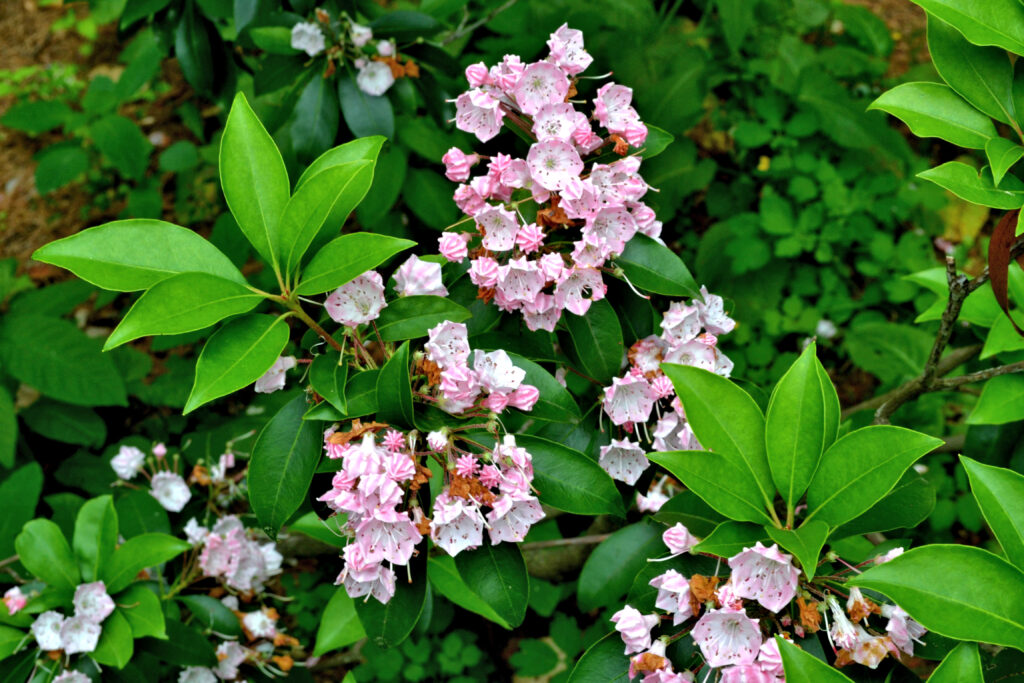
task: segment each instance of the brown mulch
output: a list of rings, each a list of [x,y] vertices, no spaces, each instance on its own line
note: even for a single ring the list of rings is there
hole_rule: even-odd
[[[894,49],[890,59],[889,77],[896,77],[906,72],[910,67],[929,60],[926,38],[926,15],[922,9],[908,0],[845,0],[847,4],[865,7],[884,20],[889,29],[894,41]]]

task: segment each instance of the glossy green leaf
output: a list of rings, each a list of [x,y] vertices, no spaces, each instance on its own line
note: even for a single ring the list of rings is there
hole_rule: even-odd
[[[24,643],[28,642],[28,634],[24,631],[8,626],[0,624],[0,661],[5,659],[15,652],[16,649]],[[8,662],[5,666],[5,668],[12,665]]]
[[[700,443],[707,450],[726,455],[736,456],[738,465],[744,470],[742,489],[749,489],[746,479],[757,488],[760,494],[747,503],[752,507],[759,498],[769,508],[776,493],[765,445],[765,419],[756,402],[741,388],[729,380],[706,370],[688,366],[663,364],[662,369],[672,382],[686,412],[688,421]],[[746,521],[760,521],[760,518],[737,517]]]
[[[167,512],[148,491],[144,490],[129,491],[115,501],[115,507],[117,511],[121,535],[127,539],[146,533],[170,533],[170,525]]]
[[[387,308],[383,309],[375,324],[384,341],[399,341],[427,336],[428,331],[436,325],[446,321],[458,323],[470,319],[470,311],[449,299],[438,296],[419,295],[398,298],[388,304]]]
[[[956,646],[943,660],[939,666],[928,678],[929,683],[985,683],[981,661],[977,644],[964,642]]]
[[[31,430],[56,441],[84,446],[101,447],[106,441],[106,423],[95,411],[84,406],[76,406],[42,397],[31,405],[18,413]],[[9,433],[12,440],[16,435],[15,424]],[[0,394],[0,411],[2,410],[3,396]],[[0,443],[6,435],[0,430]],[[9,416],[14,419],[13,405]],[[0,455],[0,465],[4,461]]]
[[[336,238],[320,249],[304,270],[301,281],[295,290],[298,294],[311,295],[330,291],[347,283],[368,270],[376,268],[393,256],[416,245],[413,241],[369,233],[353,233]]]
[[[202,14],[190,3],[183,6],[177,25],[174,30],[174,51],[183,74],[188,82],[200,93],[207,94],[212,90],[214,79],[214,66],[211,47],[214,39]]]
[[[371,136],[356,139],[330,149],[323,153],[304,170],[296,183],[296,194],[307,181],[329,168],[353,162],[364,161],[376,162],[386,139],[382,136]]]
[[[661,506],[654,516],[654,520],[670,526],[681,523],[692,533],[700,537],[708,536],[725,519],[693,492],[686,490],[675,495]]]
[[[581,317],[567,312],[562,319],[571,338],[582,371],[604,385],[610,384],[612,378],[619,374],[625,352],[622,331],[617,315],[609,302],[603,299],[592,303],[586,314]]]
[[[91,161],[88,153],[80,147],[76,146],[46,148],[37,155],[38,162],[35,173],[36,188],[40,194],[44,195],[66,186],[75,181],[88,171]]]
[[[117,610],[126,620],[130,627],[133,638],[152,637],[161,639],[166,637],[165,619],[160,598],[151,590],[141,583],[135,583],[117,595],[115,599]],[[213,600],[207,596],[194,596]],[[237,618],[232,614],[233,619],[237,622]],[[222,603],[216,601],[226,610]]]
[[[1024,205],[1024,184],[1012,176],[1004,176],[999,188],[995,187],[991,173],[987,168],[980,174],[972,167],[961,162],[951,161],[917,174],[919,177],[933,182],[968,202],[999,209],[1016,209]]]
[[[980,2],[973,0],[911,0],[931,14],[954,27],[968,40],[976,45],[1001,47],[1019,55],[1024,54],[1024,7],[1016,0],[987,0]]]
[[[315,73],[304,86],[295,105],[291,121],[290,132],[292,147],[301,161],[308,161],[333,144],[337,136],[340,116],[338,96],[333,79],[325,77],[319,73]],[[288,39],[290,48],[290,31],[285,29]]]
[[[826,401],[836,394],[830,381],[823,387],[821,367],[816,355],[816,345],[811,343],[780,380],[773,391],[767,412],[765,431],[766,450],[774,484],[791,510],[802,497],[816,470],[822,454],[834,441],[839,428],[838,414],[826,410]]]
[[[617,530],[598,545],[587,559],[580,573],[577,588],[577,598],[580,609],[585,612],[601,607],[606,607],[617,604],[629,590],[637,573],[647,564],[647,558],[660,556],[666,554],[662,538],[663,526],[647,520]]]
[[[761,491],[742,460],[735,455],[705,451],[677,451],[648,454],[649,460],[663,467],[716,511],[728,519],[771,525],[772,520],[761,503],[763,499]]]
[[[289,328],[285,320],[269,315],[258,315],[254,314],[234,319],[220,328],[204,345],[197,364],[195,381],[183,412],[187,414],[203,404],[252,384],[268,370],[279,357],[288,340]]]
[[[424,607],[428,582],[424,580],[425,563],[413,563],[412,572],[421,578],[417,581],[396,580],[396,593],[387,604],[382,604],[372,597],[367,600],[359,600],[355,602],[356,611],[370,641],[382,648],[394,648],[409,636],[419,619]]]
[[[415,421],[409,365],[409,342],[404,342],[382,368],[377,379],[377,395],[378,419],[389,424],[415,427]]]
[[[838,670],[825,662],[793,644],[780,636],[776,636],[783,664],[786,683],[853,683],[853,681]]]
[[[11,472],[5,472],[0,480],[0,554],[7,558],[15,553],[15,538],[20,529],[33,517],[42,491],[43,475],[40,465],[35,462],[30,462]]]
[[[937,83],[917,82],[902,84],[884,93],[872,103],[869,109],[879,109],[895,116],[906,123],[913,133],[921,137],[937,137],[959,146],[974,149],[984,149],[986,141],[998,135],[991,120],[968,103],[952,89],[945,85]]]
[[[575,514],[588,515],[609,514],[621,517],[625,516],[622,500],[613,480],[596,462],[582,453],[566,446],[537,436],[516,434],[516,443],[530,452],[533,458],[534,472],[533,486],[541,502],[554,508]]]
[[[221,184],[227,204],[242,231],[259,254],[276,268],[281,244],[279,230],[281,216],[290,198],[290,186],[287,171],[276,145],[252,110],[243,93],[238,93],[235,97],[221,138],[219,161]]]
[[[1019,608],[1024,602],[1024,573],[1009,563],[987,551],[969,546],[933,544],[913,549],[883,564],[878,565],[851,579],[849,584],[877,591],[897,604],[928,630],[950,638],[984,642],[1024,650],[1024,615]]]
[[[615,261],[623,270],[627,279],[637,288],[653,293],[676,297],[699,297],[699,287],[686,265],[678,255],[663,244],[643,234],[637,234],[628,242],[624,251]]]
[[[998,186],[1004,176],[1024,155],[1024,147],[1003,138],[991,138],[987,143],[985,149],[987,158],[993,174],[993,181]]]
[[[835,527],[854,519],[869,509],[889,492],[913,463],[942,444],[942,440],[903,428],[885,425],[865,427],[850,433],[835,442],[823,456],[819,467],[809,486],[807,494],[808,515],[805,519],[805,524],[812,518],[820,519]]]
[[[153,147],[135,122],[116,114],[111,114],[100,119],[91,125],[90,132],[97,148],[124,177],[134,180],[140,180],[145,174]]]
[[[935,506],[936,498],[935,488],[925,480],[915,474],[908,473],[889,493],[865,512],[854,519],[833,530],[832,537],[839,539],[872,532],[885,532],[895,529],[915,527],[923,522],[931,513]]]
[[[628,675],[629,663],[629,657],[623,653],[622,639],[618,632],[613,631],[585,651],[573,668],[567,683],[590,683],[598,681],[610,683],[628,683],[630,679]]]
[[[95,650],[88,655],[100,664],[120,669],[124,668],[131,658],[134,650],[132,629],[124,615],[119,610],[115,610],[103,621],[101,635]]]
[[[413,40],[421,36],[425,37],[435,34],[444,27],[438,20],[428,14],[409,10],[398,10],[382,14],[372,22],[370,26],[375,36],[390,37],[400,41]]]
[[[528,413],[530,419],[543,420],[564,423],[574,423],[580,420],[580,414],[578,406],[570,393],[546,370],[541,366],[515,353],[508,353],[509,357],[517,368],[525,370],[524,384],[535,386],[540,394],[537,402]]]
[[[134,291],[147,289],[159,282],[180,273],[202,272],[245,285],[245,278],[226,256],[208,241],[193,231],[164,221],[149,219],[133,219],[111,222],[44,245],[33,253],[33,259],[68,269],[84,280],[104,289],[119,291]]]
[[[374,165],[371,161],[361,160],[327,167],[298,188],[285,207],[281,222],[280,260],[286,273],[294,272],[309,247],[320,234],[337,235],[346,219],[366,194],[372,182]]]
[[[973,45],[954,27],[930,14],[927,21],[927,37],[929,52],[936,69],[949,86],[976,108],[985,114],[1007,124],[1015,119],[1015,107],[1012,96],[1013,68],[1008,56],[1003,49]]]
[[[80,583],[80,574],[75,557],[59,527],[52,521],[45,519],[34,519],[25,524],[21,532],[15,539],[15,547],[21,563],[34,576],[38,577],[53,588],[72,590]]]
[[[529,580],[524,559],[518,545],[514,543],[501,543],[495,546],[486,541],[476,549],[460,552],[455,558],[455,565],[466,586],[495,611],[507,625],[514,627],[522,623],[525,617],[529,594]]]
[[[346,391],[347,409],[346,416],[353,418],[377,412],[377,381],[379,377],[379,370],[364,370],[351,377],[346,385]]]
[[[304,501],[322,451],[323,433],[317,423],[301,419],[307,407],[305,395],[300,394],[280,409],[261,431],[253,447],[248,477],[249,500],[263,530],[274,539],[279,530]]]
[[[978,425],[993,425],[1014,422],[1024,419],[1024,375],[1010,374],[991,378],[986,382],[976,405],[967,420],[967,424]]]
[[[366,637],[365,631],[356,612],[354,600],[348,595],[344,586],[340,586],[336,590],[327,604],[319,623],[313,652],[314,656],[321,656],[331,651],[349,646]]]
[[[195,666],[215,667],[218,661],[211,640],[193,627],[187,626],[174,618],[166,621],[167,639],[146,638],[140,641],[138,646],[139,650],[164,661],[180,667]]]
[[[192,547],[188,542],[163,533],[147,533],[130,538],[115,551],[110,561],[106,563],[100,576],[105,583],[109,594],[117,593],[133,582],[140,571],[170,561]]]
[[[246,313],[256,307],[264,298],[245,286],[227,279],[203,273],[180,273],[158,283],[143,294],[128,311],[104,344],[105,351],[143,336],[181,334],[206,328],[230,316]]]
[[[640,156],[646,161],[650,160],[664,152],[674,141],[675,137],[667,131],[656,126],[648,125],[648,134],[642,146]]]
[[[348,362],[339,362],[339,356],[334,352],[329,352],[316,357],[310,367],[309,375],[310,385],[319,395],[343,414],[346,412],[347,406],[345,387],[348,377]]]
[[[242,629],[238,616],[233,612],[221,601],[207,595],[187,595],[178,597],[177,600],[185,605],[195,618],[197,623],[205,629],[228,636],[242,636]]]
[[[1010,469],[985,465],[961,454],[960,459],[969,477],[971,490],[985,520],[1002,547],[1008,560],[1024,571],[1024,476]]]
[[[289,532],[300,533],[341,549],[347,545],[348,540],[341,528],[346,520],[346,515],[331,516],[326,519],[321,520],[315,511],[310,511],[287,524]],[[322,460],[317,472],[325,471],[324,465],[332,466],[337,468],[337,464],[327,458],[326,462]],[[334,472],[336,468],[328,471]]]
[[[756,524],[732,521],[726,521],[721,523],[699,543],[694,547],[693,552],[707,553],[724,558],[729,558],[758,542],[764,543],[769,540],[764,527]]]
[[[450,601],[458,606],[475,613],[507,629],[511,629],[510,625],[501,617],[489,603],[484,600],[466,585],[456,566],[455,559],[446,554],[442,554],[428,558],[428,577],[434,589]]]
[[[824,521],[814,520],[793,530],[781,529],[769,526],[764,527],[771,539],[795,556],[800,562],[808,581],[813,580],[816,570],[821,551],[829,534],[829,527]]]
[[[18,423],[12,398],[5,387],[0,386],[0,466],[10,469],[14,465],[18,432]]]
[[[393,138],[395,129],[394,113],[390,100],[385,96],[371,96],[362,91],[351,76],[343,76],[338,78],[338,94],[343,118],[347,126],[355,137],[378,136]]]
[[[118,539],[118,519],[111,495],[105,495],[88,501],[82,506],[77,515],[72,545],[78,564],[82,581],[86,583],[96,581],[115,550]]]

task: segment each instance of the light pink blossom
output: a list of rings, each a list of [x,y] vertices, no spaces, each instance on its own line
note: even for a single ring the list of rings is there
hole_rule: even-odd
[[[180,512],[191,498],[191,492],[185,480],[179,474],[163,471],[153,475],[150,484],[150,494],[167,510],[173,512]]]
[[[690,587],[689,582],[681,573],[671,569],[653,579],[648,583],[659,591],[654,606],[673,614],[673,625],[677,626],[690,617],[694,616],[690,602]]]
[[[386,306],[383,281],[379,273],[372,270],[364,273],[332,292],[325,301],[325,308],[329,316],[336,322],[349,327],[354,327],[375,320]]]
[[[9,615],[13,615],[25,607],[27,603],[27,597],[17,585],[7,590],[4,594],[3,601]]]
[[[145,454],[139,449],[133,446],[121,446],[117,454],[111,459],[111,466],[119,478],[125,480],[131,480],[142,469],[145,459]]]
[[[677,523],[662,533],[662,539],[672,555],[673,556],[679,555],[690,552],[692,548],[700,542],[682,523]]]
[[[476,223],[483,229],[484,235],[481,243],[484,248],[496,252],[510,251],[515,245],[515,240],[520,226],[514,213],[504,208],[495,206],[489,206],[474,216]]]
[[[482,545],[483,539],[484,518],[480,511],[479,506],[461,498],[451,496],[445,491],[434,500],[433,517],[430,523],[430,531],[431,539],[451,556],[455,556],[462,551]]]
[[[285,373],[296,365],[296,359],[292,356],[281,356],[274,363],[260,378],[256,380],[254,387],[257,393],[272,393],[285,387],[286,378]]]
[[[767,548],[758,541],[753,548],[747,548],[728,560],[732,573],[730,580],[737,586],[737,594],[745,598],[757,600],[762,606],[774,612],[778,612],[795,598],[799,579],[799,571],[792,565],[792,556],[781,552],[776,544]]]
[[[439,251],[446,260],[455,263],[461,263],[468,255],[468,251],[467,244],[471,237],[470,233],[462,233],[444,232],[439,239]]]
[[[486,392],[494,392],[509,393],[516,390],[520,385],[525,377],[525,370],[515,366],[506,351],[499,349],[488,353],[478,349],[473,351],[473,368],[477,374],[480,385]]]
[[[723,609],[707,611],[697,622],[692,632],[693,639],[699,647],[709,667],[714,668],[731,665],[748,665],[754,662],[763,640],[757,621],[749,618],[743,610]]]
[[[30,629],[38,647],[44,651],[62,650],[61,630],[65,620],[64,616],[55,611],[51,610],[42,613],[35,619]]]
[[[476,88],[459,96],[456,100],[456,115],[455,122],[458,129],[475,135],[482,142],[486,142],[494,137],[501,129],[504,112],[499,106],[500,101],[480,88]]]
[[[73,597],[73,603],[75,611],[75,615],[83,618],[92,623],[101,624],[113,611],[116,605],[107,593],[105,585],[103,581],[81,584],[77,587]]]
[[[478,154],[465,154],[456,147],[452,147],[448,151],[442,158],[442,162],[446,165],[446,177],[453,182],[464,182],[469,179],[471,167],[479,161]]]
[[[533,496],[525,496],[516,500],[508,494],[502,494],[493,502],[491,512],[486,515],[489,526],[488,531],[492,545],[503,541],[517,543],[522,541],[528,532],[530,527],[545,516],[539,502]]]
[[[65,619],[60,629],[61,648],[68,655],[94,652],[101,634],[101,626],[85,617],[81,616],[77,616]]]
[[[570,180],[579,176],[583,169],[584,165],[578,153],[570,144],[557,140],[548,140],[532,145],[527,156],[527,163],[533,180],[547,190],[555,191],[563,189]]]
[[[382,96],[396,81],[389,65],[382,61],[370,60],[356,73],[356,83],[359,89],[371,96]]]
[[[555,65],[545,62],[536,62],[526,67],[517,80],[512,92],[517,104],[522,112],[531,116],[536,114],[543,106],[564,102],[569,90],[569,81],[566,75]]]
[[[442,269],[440,264],[420,259],[415,255],[411,255],[396,271],[394,275],[396,284],[395,289],[400,296],[414,296],[418,295],[447,296],[448,292],[442,281]]]
[[[610,444],[600,447],[599,463],[604,470],[614,479],[622,481],[631,486],[635,484],[645,469],[650,465],[643,449],[636,443],[631,442],[627,439],[612,439]]]
[[[550,59],[566,73],[572,75],[578,74],[585,70],[593,61],[593,57],[587,53],[584,47],[583,35],[581,31],[568,28],[568,24],[564,24],[551,34],[547,44],[550,50]]]
[[[574,267],[563,271],[555,288],[554,294],[557,306],[578,315],[585,315],[593,302],[604,299],[607,289],[600,272],[596,269]]]
[[[647,380],[641,375],[631,373],[623,377],[613,378],[611,386],[604,389],[603,409],[615,425],[622,425],[628,422],[643,423],[649,419],[656,397]]]
[[[628,605],[613,615],[611,619],[615,624],[615,628],[620,634],[626,646],[625,651],[626,655],[644,651],[650,648],[652,644],[651,637],[651,631],[660,621],[656,614],[644,615],[634,608]]]
[[[424,347],[429,359],[443,369],[459,365],[464,365],[468,359],[470,352],[467,329],[465,324],[445,321],[428,330],[428,341]]]

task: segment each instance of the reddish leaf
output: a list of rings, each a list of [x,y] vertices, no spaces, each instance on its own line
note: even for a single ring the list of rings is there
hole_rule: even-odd
[[[1008,278],[1013,246],[1015,242],[1015,229],[1017,222],[1019,210],[1007,212],[997,225],[990,240],[988,255],[989,277],[995,297],[1000,306],[1019,335],[1024,336],[1024,331],[1017,324],[1009,312],[1008,285]],[[1017,256],[1017,263],[1024,269],[1024,254]]]

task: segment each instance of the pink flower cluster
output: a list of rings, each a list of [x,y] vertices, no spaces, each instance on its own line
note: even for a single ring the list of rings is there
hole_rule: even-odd
[[[631,104],[632,89],[610,82],[596,91],[590,112],[579,110],[573,100],[579,75],[593,60],[584,48],[582,32],[563,26],[550,36],[548,58],[528,65],[512,54],[490,69],[481,62],[465,69],[471,89],[456,98],[456,126],[485,142],[497,135],[506,120],[530,135],[534,141],[524,159],[501,153],[488,160],[486,172],[471,178],[471,169],[485,157],[453,148],[443,157],[447,178],[460,184],[454,194],[455,203],[476,224],[478,234],[445,232],[438,241],[441,254],[450,261],[459,263],[470,257],[469,276],[487,301],[492,297],[501,310],[521,312],[529,329],[553,330],[564,309],[581,316],[607,292],[600,268],[621,251],[638,232],[657,239],[662,228],[653,210],[641,201],[650,188],[639,174],[641,160],[637,153],[604,163],[593,162],[587,171],[584,158],[611,147],[621,156],[645,143],[648,130]],[[528,222],[516,208],[529,199],[538,205],[537,219]],[[547,243],[552,232],[570,228],[575,231]],[[609,134],[604,138],[592,126],[593,119]],[[479,246],[470,251],[468,243],[479,235]],[[564,250],[553,242],[573,245]],[[513,201],[516,191],[523,197]]]
[[[467,330],[465,324],[446,321],[432,328],[428,334],[428,341],[425,345],[426,357],[440,369],[440,382],[438,388],[440,394],[439,407],[451,414],[463,413],[478,403],[482,408],[500,414],[507,406],[529,412],[539,399],[539,391],[535,386],[523,383],[526,371],[515,366],[505,350],[487,352],[470,349]],[[472,368],[468,365],[471,353],[473,358]]]
[[[626,435],[601,448],[599,463],[613,478],[634,485],[649,464],[636,427],[648,423],[655,412],[657,420],[648,438],[652,437],[651,448],[656,451],[697,450],[701,447],[687,421],[681,404],[668,377],[662,373],[660,367],[663,362],[699,367],[728,377],[734,364],[717,347],[718,337],[733,330],[736,324],[725,312],[723,299],[701,287],[702,299],[693,299],[689,304],[673,301],[663,316],[660,335],[651,335],[635,343],[628,352],[630,367],[625,375],[613,379],[611,386],[604,388],[603,410],[614,425],[622,427]],[[636,433],[636,441],[629,438]]]
[[[191,519],[185,529],[186,535],[193,544],[202,547],[198,562],[205,576],[221,579],[229,588],[242,592],[262,592],[265,584],[272,576],[280,573],[283,558],[273,543],[258,543],[251,531],[246,529],[239,518],[231,514],[220,519],[208,530]]]

